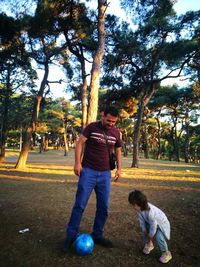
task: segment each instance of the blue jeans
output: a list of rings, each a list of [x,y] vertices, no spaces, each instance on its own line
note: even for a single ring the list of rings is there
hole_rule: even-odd
[[[158,226],[157,228],[157,232],[156,230],[155,238],[160,250],[162,251],[160,252],[164,252],[168,251],[168,248],[167,239],[164,234]],[[147,232],[149,232],[149,223],[145,222],[147,223],[145,223]],[[144,242],[146,243],[147,241],[146,237],[143,235]]]
[[[110,187],[111,174],[110,170],[108,171],[98,171],[88,168],[83,168],[81,174],[79,178],[78,186],[76,196],[75,203],[72,210],[71,216],[69,222],[67,226],[67,238],[71,239],[76,237],[78,233],[82,216],[83,213],[93,189],[95,190],[96,196],[96,213],[94,222],[92,235],[95,238],[101,237],[103,234],[103,230],[108,214],[109,203]]]

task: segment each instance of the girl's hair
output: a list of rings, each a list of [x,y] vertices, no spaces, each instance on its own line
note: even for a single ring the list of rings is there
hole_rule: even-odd
[[[149,209],[148,204],[147,198],[142,192],[138,190],[133,190],[135,191],[130,192],[128,199],[129,203],[132,204],[137,204],[141,209],[141,211],[146,210],[148,210]]]

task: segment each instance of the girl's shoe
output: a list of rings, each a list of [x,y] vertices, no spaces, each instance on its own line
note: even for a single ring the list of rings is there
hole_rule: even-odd
[[[168,252],[164,252],[161,256],[159,260],[161,263],[168,263],[172,258],[171,252],[169,250]]]
[[[147,255],[151,253],[150,252],[154,249],[154,246],[152,242],[148,242],[150,243],[146,243],[144,249],[143,248],[143,253]]]

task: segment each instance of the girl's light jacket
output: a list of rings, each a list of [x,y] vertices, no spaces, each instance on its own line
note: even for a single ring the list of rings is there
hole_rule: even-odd
[[[149,228],[149,233],[150,237],[153,237],[156,233],[158,226],[168,240],[170,239],[170,224],[164,212],[157,207],[150,203],[148,203],[150,209],[144,211],[138,212],[140,226],[143,232],[145,232],[147,228],[145,223],[148,223],[150,227]]]

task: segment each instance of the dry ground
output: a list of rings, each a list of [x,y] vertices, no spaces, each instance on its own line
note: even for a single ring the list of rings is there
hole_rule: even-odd
[[[142,244],[137,218],[127,202],[127,197],[130,191],[136,188],[144,191],[152,203],[160,207],[168,216],[172,227],[170,247],[174,258],[167,266],[200,266],[199,240],[200,236],[199,220],[200,216],[200,166],[196,165],[163,161],[146,160],[142,159],[140,169],[130,169],[131,159],[123,159],[123,176],[118,183],[112,183],[112,188],[110,202],[110,211],[105,230],[105,236],[109,237],[115,244],[114,248],[108,249],[96,246],[91,255],[84,257],[77,256],[73,251],[68,255],[63,254],[56,249],[57,243],[63,242],[65,235],[65,226],[70,214],[76,191],[77,179],[73,174],[73,150],[65,158],[62,151],[49,151],[43,154],[31,152],[28,161],[27,169],[17,171],[13,168],[18,156],[14,153],[9,153],[6,159],[6,164],[0,165],[0,214],[1,218],[0,237],[0,266],[5,267],[72,267],[84,266],[119,267],[140,267],[147,266],[151,267],[162,266],[158,261],[160,255],[158,249],[154,250],[151,255],[145,256],[141,254]],[[80,232],[91,232],[95,210],[95,195],[93,194],[83,215]],[[29,232],[20,235],[19,230],[29,227]]]

